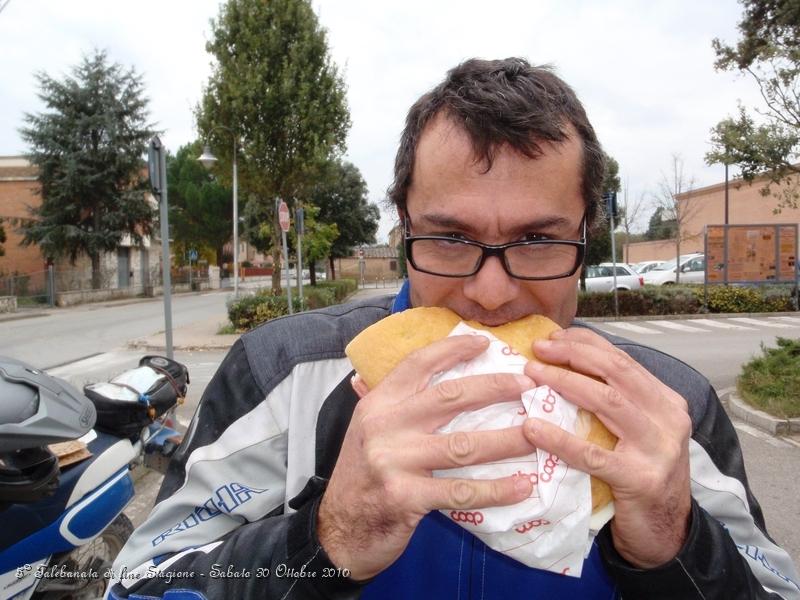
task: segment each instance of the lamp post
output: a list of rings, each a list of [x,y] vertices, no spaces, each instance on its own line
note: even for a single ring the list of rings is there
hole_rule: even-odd
[[[223,126],[218,126],[213,129],[224,129],[231,133],[233,140],[233,232],[234,298],[238,298],[239,262],[238,257],[238,195],[237,160],[237,147],[235,134],[230,128]],[[215,165],[218,160],[212,152],[208,143],[205,143],[203,152],[197,160],[203,164],[207,169],[211,169]]]

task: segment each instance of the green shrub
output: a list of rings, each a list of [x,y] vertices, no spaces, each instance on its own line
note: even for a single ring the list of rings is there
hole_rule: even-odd
[[[800,339],[792,339],[777,337],[777,348],[769,348],[761,346],[763,355],[755,358],[744,366],[737,382],[738,391],[746,401],[762,410],[781,418],[800,417]]]
[[[288,303],[286,295],[275,295],[270,288],[259,289],[255,294],[241,297],[237,300],[228,302],[228,315],[232,328],[239,333],[245,332],[269,320],[288,314]],[[304,286],[304,306],[302,306],[295,289],[292,294],[292,305],[295,312],[320,308],[341,302],[357,287],[354,280],[339,280],[331,282],[320,282],[315,286]]]
[[[234,329],[238,332],[245,332],[269,320],[288,314],[288,303],[286,295],[273,295],[270,289],[266,291],[260,291],[254,295],[241,297],[237,300],[229,303],[228,308],[229,319]],[[301,308],[298,296],[293,295],[293,307],[296,312],[300,312]]]
[[[330,287],[318,286],[304,286],[303,290],[304,294],[305,308],[310,309],[316,309],[331,305],[336,303],[335,290]]]
[[[357,284],[356,280],[350,279],[339,279],[333,280],[318,281],[316,287],[323,289],[332,289],[333,291],[336,302],[343,302],[349,295],[357,290]]]
[[[752,287],[708,285],[708,310],[712,313],[749,313],[787,311],[793,310],[792,290],[790,286],[770,286]],[[701,287],[694,291],[702,303],[704,292]]]
[[[648,286],[639,290],[618,292],[619,316],[654,316],[674,314],[695,314],[704,312],[704,290],[702,286],[690,285]],[[708,289],[708,313],[745,313],[795,311],[792,287],[776,285],[753,287],[710,285]],[[590,293],[580,292],[578,298],[578,317],[614,317],[613,293]]]
[[[618,303],[620,316],[654,316],[668,314],[692,314],[700,311],[701,304],[693,293],[691,289],[683,286],[647,286],[639,290],[618,292]],[[582,317],[603,317],[614,316],[614,299],[613,292],[603,293],[594,293],[580,292],[578,298],[578,309],[577,316]]]

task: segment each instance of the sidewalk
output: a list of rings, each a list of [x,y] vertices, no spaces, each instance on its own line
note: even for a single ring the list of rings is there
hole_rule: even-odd
[[[173,349],[184,351],[223,350],[231,347],[241,334],[218,334],[217,332],[228,322],[226,313],[220,315],[173,329]],[[163,351],[166,346],[166,337],[163,331],[156,334],[135,339],[128,341],[128,348],[150,351]],[[350,296],[349,300],[356,300],[398,293],[399,286],[390,286],[384,287],[367,287],[360,289]]]

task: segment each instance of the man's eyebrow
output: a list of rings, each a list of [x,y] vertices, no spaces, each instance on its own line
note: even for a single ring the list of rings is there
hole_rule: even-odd
[[[547,215],[513,227],[513,232],[518,233],[543,231],[570,227],[574,226],[568,218],[560,215]],[[469,232],[475,229],[475,226],[462,220],[455,216],[435,213],[420,215],[419,220],[429,225],[445,229],[450,229]]]

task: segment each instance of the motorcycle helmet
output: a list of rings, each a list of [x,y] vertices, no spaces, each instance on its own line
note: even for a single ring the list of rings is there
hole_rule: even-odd
[[[95,421],[95,411],[91,402],[65,381],[53,377],[23,362],[5,357],[0,357],[0,503],[28,502],[37,500],[55,489],[59,471],[56,456],[47,448],[48,444],[80,438],[91,429]]]

